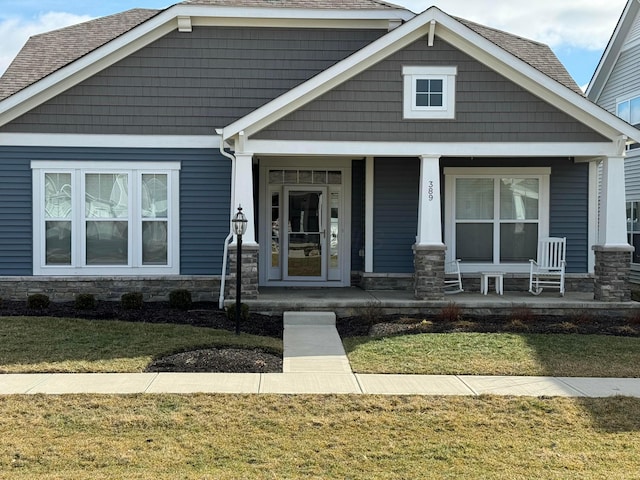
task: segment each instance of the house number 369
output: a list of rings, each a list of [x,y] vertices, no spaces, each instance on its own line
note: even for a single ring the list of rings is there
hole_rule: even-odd
[[[428,199],[430,202],[434,200],[434,183],[433,181],[429,181],[428,183],[428,187],[427,191],[428,195]]]

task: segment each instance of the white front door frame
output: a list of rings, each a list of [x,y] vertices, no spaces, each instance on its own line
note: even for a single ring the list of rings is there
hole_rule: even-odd
[[[351,198],[352,158],[320,157],[290,157],[284,158],[256,156],[259,160],[259,233],[258,238],[265,240],[259,242],[260,247],[259,258],[259,286],[346,287],[351,285]],[[341,172],[342,182],[340,189],[339,244],[339,271],[337,277],[328,272],[326,281],[297,279],[287,279],[284,271],[280,268],[279,278],[273,278],[278,269],[272,269],[272,212],[271,195],[273,188],[269,181],[269,171],[274,169],[323,170],[335,170]],[[314,188],[313,184],[300,184],[294,186]],[[282,187],[283,194],[280,198],[281,206],[284,199],[285,183]],[[331,186],[328,186],[329,196],[331,195]],[[280,259],[281,266],[285,263]],[[329,244],[327,240],[327,249]]]

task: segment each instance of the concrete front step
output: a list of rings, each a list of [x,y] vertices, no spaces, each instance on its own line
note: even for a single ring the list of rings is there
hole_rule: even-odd
[[[336,315],[332,312],[284,312],[283,317],[283,323],[285,327],[289,325],[303,325],[318,326],[322,325],[329,326],[335,326],[336,320]]]
[[[351,373],[351,368],[335,325],[335,314],[331,312],[284,312],[284,327],[283,342],[284,346],[283,363],[283,373]]]

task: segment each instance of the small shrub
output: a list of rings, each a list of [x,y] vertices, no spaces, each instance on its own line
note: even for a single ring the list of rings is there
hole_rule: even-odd
[[[43,310],[49,307],[50,301],[49,297],[45,294],[33,294],[28,296],[27,301],[27,305],[28,309]]]
[[[229,305],[226,309],[226,313],[229,320],[234,321],[236,320],[236,304],[234,303]],[[241,321],[245,321],[249,319],[249,308],[247,304],[242,303],[240,304],[241,314]]]
[[[587,310],[578,310],[580,311],[575,311],[570,314],[569,319],[571,322],[577,325],[589,325],[595,323],[596,319],[593,314]]]
[[[438,319],[445,321],[454,322],[462,319],[462,310],[458,305],[453,302],[449,302],[446,306],[442,308],[438,315]]]
[[[526,322],[518,318],[513,318],[506,323],[505,327],[507,331],[520,332],[527,332],[530,327],[530,322]]]
[[[97,302],[93,294],[77,294],[75,297],[75,308],[79,310],[91,310],[96,308]]]
[[[121,295],[121,305],[123,309],[128,310],[138,310],[142,309],[143,303],[143,294],[139,292],[131,292]]]
[[[627,318],[628,323],[631,325],[635,325],[640,326],[640,311],[638,310],[634,310]]]
[[[179,289],[169,292],[169,303],[171,308],[175,308],[183,310],[186,310],[190,308],[192,304],[192,297],[190,291],[183,289]]]
[[[512,308],[507,319],[511,322],[519,322],[527,324],[535,322],[535,316],[532,309],[526,306],[517,306]]]
[[[372,301],[365,304],[364,306],[354,309],[355,316],[359,317],[364,322],[369,325],[373,325],[381,321],[382,313],[381,309],[379,305]]]

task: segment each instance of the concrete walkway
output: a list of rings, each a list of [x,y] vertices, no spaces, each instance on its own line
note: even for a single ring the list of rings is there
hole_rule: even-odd
[[[198,393],[269,394],[370,394],[393,395],[452,395],[473,396],[485,394],[519,396],[604,397],[620,395],[640,397],[640,379],[557,377],[453,376],[409,375],[376,375],[341,373],[267,373],[263,374],[195,373],[113,373],[105,374],[0,374],[0,395],[15,394],[79,394],[83,393],[100,394],[169,393],[181,394]]]
[[[640,378],[604,378],[499,376],[407,375],[353,374],[335,325],[335,314],[328,312],[286,312],[284,318],[284,338],[283,373],[250,373],[242,374],[220,373],[122,373],[98,374],[0,374],[0,395],[15,394],[77,394],[81,393],[104,394],[165,393],[187,394],[192,393],[276,394],[370,394],[393,395],[459,395],[470,396],[486,394],[520,396],[605,397],[618,395],[640,397]]]

